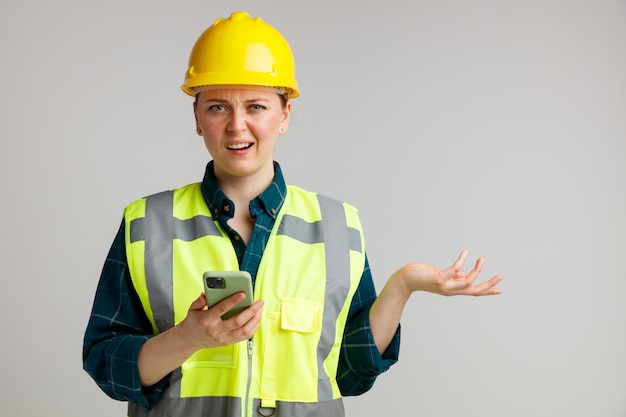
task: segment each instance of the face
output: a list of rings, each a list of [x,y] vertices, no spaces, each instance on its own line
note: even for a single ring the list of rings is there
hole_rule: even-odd
[[[290,103],[283,104],[280,97],[269,88],[240,86],[236,88],[219,88],[207,90],[200,93],[194,106],[194,110],[198,133],[203,136],[205,144],[214,161],[215,173],[218,179],[222,181],[232,178],[248,177],[271,181],[274,175],[273,162],[273,154],[278,136],[286,132],[289,123]]]

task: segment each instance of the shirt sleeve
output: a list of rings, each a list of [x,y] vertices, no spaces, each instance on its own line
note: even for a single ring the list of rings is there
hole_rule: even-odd
[[[388,370],[398,360],[400,344],[400,325],[398,328],[389,346],[381,355],[374,341],[369,322],[369,311],[377,296],[366,256],[364,272],[351,304],[349,312],[339,358],[337,380],[342,396],[355,396],[367,392],[373,385],[378,375]]]
[[[123,220],[121,225],[105,261],[96,292],[90,318],[84,335],[83,352],[83,367],[105,393],[114,399],[136,403],[150,409],[157,403],[167,382],[167,377],[152,387],[142,387],[139,374],[137,359],[140,348],[153,334],[152,326],[144,312],[138,295],[133,286],[127,264],[125,245],[125,228]]]

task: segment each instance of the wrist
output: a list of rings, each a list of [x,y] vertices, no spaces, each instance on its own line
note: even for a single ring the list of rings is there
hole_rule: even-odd
[[[169,346],[177,351],[181,357],[185,360],[192,356],[195,352],[203,347],[193,335],[190,331],[189,326],[185,326],[185,319],[162,334],[167,334],[167,338],[169,339]]]
[[[385,287],[385,289],[393,294],[397,297],[399,297],[405,301],[409,299],[413,291],[408,284],[406,279],[406,275],[403,267],[392,274]]]

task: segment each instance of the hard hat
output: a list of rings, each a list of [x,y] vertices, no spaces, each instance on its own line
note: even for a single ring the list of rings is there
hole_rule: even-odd
[[[259,17],[253,19],[247,12],[233,12],[229,18],[220,18],[199,37],[191,52],[184,83],[181,87],[186,94],[194,96],[199,87],[217,85],[253,85],[285,88],[290,98],[299,96],[298,86],[295,76],[295,65],[291,48],[280,32]]]

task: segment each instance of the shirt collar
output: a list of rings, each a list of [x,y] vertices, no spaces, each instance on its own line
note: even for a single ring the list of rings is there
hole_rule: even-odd
[[[255,216],[260,211],[264,212],[274,220],[284,202],[287,190],[282,171],[278,162],[274,162],[274,169],[275,173],[273,181],[260,195],[250,202],[251,215]],[[212,214],[216,218],[223,217],[232,218],[234,213],[234,204],[226,195],[219,186],[214,173],[214,162],[210,161],[207,165],[201,187],[205,200]]]

